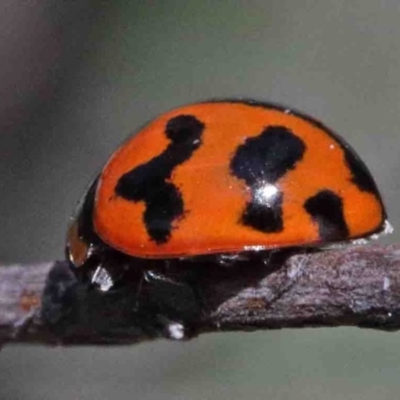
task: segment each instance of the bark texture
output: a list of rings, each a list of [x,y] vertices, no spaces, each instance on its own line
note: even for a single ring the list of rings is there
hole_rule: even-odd
[[[13,342],[80,345],[89,344],[129,344],[159,338],[188,339],[205,332],[230,331],[350,325],[392,331],[400,328],[400,245],[355,247],[311,253],[277,254],[268,260],[254,259],[222,266],[203,260],[184,266],[169,266],[158,278],[154,272],[143,279],[142,272],[125,278],[122,284],[107,292],[102,292],[90,284],[79,281],[64,261],[38,264],[0,266],[0,340],[2,344]]]

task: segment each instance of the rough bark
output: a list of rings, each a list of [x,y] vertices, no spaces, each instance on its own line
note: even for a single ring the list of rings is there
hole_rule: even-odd
[[[131,278],[127,276],[123,284],[108,292],[102,292],[91,285],[78,280],[65,262],[0,266],[0,340],[2,344],[13,342],[80,345],[89,344],[127,344],[164,337],[176,339],[188,339],[204,332],[231,331],[349,325],[392,331],[400,328],[400,245],[355,247],[311,253],[298,252],[291,255],[278,254],[265,261],[258,258],[223,266],[204,261],[185,266],[181,277],[179,264],[172,267],[170,276],[155,279]]]

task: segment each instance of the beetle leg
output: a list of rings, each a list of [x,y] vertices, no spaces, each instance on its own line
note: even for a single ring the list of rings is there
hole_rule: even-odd
[[[109,290],[114,285],[114,281],[112,277],[106,268],[105,268],[100,264],[96,269],[91,279],[92,284],[93,284],[99,287],[100,291],[105,292]]]
[[[186,339],[190,337],[191,328],[199,318],[201,311],[201,300],[192,284],[184,280],[175,280],[174,278],[155,270],[143,270],[146,298],[141,301],[141,307],[156,315],[156,324],[160,326],[162,335],[169,339],[178,340]]]

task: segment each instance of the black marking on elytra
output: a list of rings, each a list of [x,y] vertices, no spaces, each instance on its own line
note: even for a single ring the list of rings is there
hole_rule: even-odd
[[[238,178],[244,180],[251,191],[252,199],[247,205],[240,219],[241,223],[263,232],[278,232],[283,230],[282,209],[283,194],[278,191],[268,198],[268,186],[272,185],[289,171],[295,168],[297,162],[301,160],[306,149],[304,142],[291,131],[284,126],[268,126],[258,136],[249,138],[241,145],[237,149],[231,161],[230,166],[231,173]]]
[[[352,149],[347,146],[342,146],[344,153],[346,163],[352,175],[352,182],[362,191],[371,192],[369,193],[377,194],[378,190],[375,182],[367,167],[359,157]]]
[[[95,231],[93,223],[93,215],[95,200],[95,195],[99,178],[97,177],[91,184],[85,196],[79,204],[74,216],[77,226],[79,240],[86,244],[87,247],[91,249],[89,257],[84,262],[85,267],[93,265],[96,261],[97,256],[100,248],[105,248],[106,246]],[[68,238],[66,249],[66,259],[71,261],[70,250],[71,252],[70,245]]]
[[[145,163],[124,174],[119,180],[115,189],[115,193],[127,200],[135,202],[144,201],[146,206],[143,218],[149,237],[158,244],[166,243],[170,238],[173,221],[182,216],[184,212],[184,203],[179,189],[169,180],[174,168],[188,160],[196,149],[201,145],[201,138],[205,125],[192,115],[179,115],[169,120],[166,126],[165,133],[167,137],[171,142],[162,153]]]
[[[273,198],[271,202],[267,204],[253,201],[248,204],[241,218],[241,223],[247,226],[250,226],[255,229],[264,232],[279,232],[283,230],[282,205],[283,196],[281,192],[278,192]]]
[[[78,233],[84,242],[95,245],[101,242],[100,238],[98,236],[95,232],[93,224],[93,214],[94,208],[95,198],[99,177],[97,177],[91,184],[80,206],[76,216],[77,220],[78,228]]]
[[[367,167],[355,151],[340,135],[333,131],[322,122],[298,110],[282,105],[274,103],[251,99],[213,99],[208,102],[217,103],[245,104],[251,107],[256,107],[284,112],[286,114],[295,116],[304,120],[314,126],[323,131],[334,140],[336,141],[343,150],[345,157],[345,161],[349,168],[352,174],[352,181],[360,190],[369,192],[375,195],[382,204],[382,201],[376,184],[372,176]]]
[[[324,241],[333,241],[346,239],[349,235],[349,231],[343,213],[343,202],[340,196],[329,190],[322,190],[315,195],[307,199],[304,205],[305,210],[309,213],[311,217],[318,225],[320,239]]]

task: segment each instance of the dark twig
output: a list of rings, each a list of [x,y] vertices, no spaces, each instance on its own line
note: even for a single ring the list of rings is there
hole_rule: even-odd
[[[195,279],[190,280],[190,286],[202,301],[185,301],[169,287],[145,281],[138,293],[138,281],[122,285],[109,292],[103,293],[89,284],[79,283],[65,262],[41,264],[0,266],[0,343],[15,342],[54,344],[120,344],[135,343],[160,337],[188,338],[204,332],[275,329],[290,327],[331,326],[349,325],[390,331],[400,329],[400,245],[381,246],[349,247],[345,249],[311,253],[299,252],[290,256],[279,253],[267,262],[257,259],[240,262],[232,266],[217,266],[205,261],[191,264],[183,268],[186,276],[189,269],[195,271]],[[173,277],[181,279],[177,264],[172,271]]]

